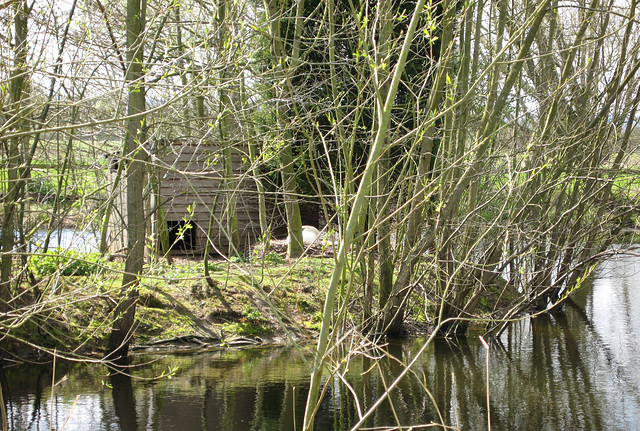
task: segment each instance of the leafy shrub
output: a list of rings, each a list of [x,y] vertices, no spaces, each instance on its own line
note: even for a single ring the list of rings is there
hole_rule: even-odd
[[[56,248],[44,254],[30,256],[30,266],[39,276],[49,275],[58,272],[65,276],[84,276],[97,273],[100,271],[105,261],[98,253],[86,253],[71,249],[66,249]]]

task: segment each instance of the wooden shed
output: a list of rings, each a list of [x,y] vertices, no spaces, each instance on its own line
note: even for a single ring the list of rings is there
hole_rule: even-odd
[[[169,251],[173,254],[202,255],[209,239],[209,250],[213,253],[229,254],[231,234],[228,228],[228,220],[234,210],[237,215],[238,250],[243,251],[258,239],[260,233],[257,188],[254,180],[248,173],[249,164],[246,152],[236,148],[223,152],[218,144],[204,141],[161,141],[150,152],[148,193],[149,199],[144,203],[149,211],[148,235],[154,248],[162,254]],[[111,249],[123,249],[126,244],[126,230],[117,228],[126,222],[125,188],[123,180],[119,195],[114,201],[111,219],[114,233],[111,237]],[[231,161],[231,171],[226,170],[229,156]]]

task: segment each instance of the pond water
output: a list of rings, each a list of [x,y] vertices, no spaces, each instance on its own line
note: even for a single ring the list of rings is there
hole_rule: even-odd
[[[93,230],[77,230],[69,228],[63,228],[52,231],[50,238],[49,249],[59,248],[66,249],[75,249],[82,252],[97,252],[99,244],[99,237]],[[46,238],[47,233],[46,229],[39,229],[32,237],[32,242],[37,250],[41,248]]]
[[[574,305],[567,306],[565,312],[521,321],[509,327],[498,340],[491,342],[487,377],[486,351],[476,336],[454,342],[440,340],[431,344],[413,367],[412,372],[365,423],[366,428],[386,429],[398,425],[442,423],[465,430],[486,430],[488,425],[486,388],[489,381],[491,430],[640,430],[640,346],[638,342],[640,315],[640,257],[619,257],[599,265],[591,287],[576,295]],[[273,347],[157,357],[136,357],[131,377],[110,374],[102,365],[58,364],[54,380],[63,380],[52,388],[52,366],[18,366],[5,368],[2,382],[11,430],[257,430],[300,430],[308,385],[308,372],[295,348]],[[418,339],[388,345],[384,352],[396,359],[382,359],[377,367],[367,356],[354,356],[347,378],[351,391],[336,377],[325,380],[326,393],[316,421],[316,430],[344,430],[358,421],[358,407],[364,412],[402,369],[399,361],[409,361],[425,341]],[[173,370],[172,378],[156,378]]]

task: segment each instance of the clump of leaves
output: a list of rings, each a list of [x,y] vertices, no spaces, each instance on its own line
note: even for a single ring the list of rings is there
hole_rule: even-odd
[[[84,276],[99,273],[103,267],[106,261],[101,257],[99,253],[86,253],[71,249],[65,249],[57,248],[42,254],[32,255],[29,260],[30,267],[37,275],[42,276],[54,274],[59,272],[62,276]]]
[[[235,255],[237,256],[233,256],[228,260],[233,263],[237,263],[239,264],[246,263],[250,262],[248,261],[250,260],[243,256],[241,256]]]
[[[285,263],[285,259],[277,253],[275,252],[271,252],[263,259],[270,264],[275,264],[277,265]]]
[[[245,305],[245,306],[242,312],[242,316],[247,320],[253,322],[258,322],[264,319],[262,314],[259,310],[254,307],[250,305]]]

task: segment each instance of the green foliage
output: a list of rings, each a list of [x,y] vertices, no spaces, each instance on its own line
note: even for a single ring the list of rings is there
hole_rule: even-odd
[[[230,333],[236,334],[240,336],[263,336],[271,334],[273,332],[272,329],[261,323],[257,322],[248,321],[246,322],[236,322],[223,325],[225,332]]]
[[[43,254],[37,254],[30,257],[29,262],[30,266],[34,272],[40,276],[50,275],[58,272],[64,276],[83,276],[100,273],[106,261],[101,257],[99,253],[84,253],[76,250],[56,248]]]
[[[147,342],[155,340],[159,338],[164,339],[183,335],[193,333],[195,324],[190,317],[181,314],[178,310],[170,308],[163,309],[161,308],[142,308],[136,317],[139,328],[137,332],[137,337],[141,343]]]
[[[243,256],[233,256],[228,260],[233,263],[240,264],[249,263],[249,259]]]
[[[277,265],[283,264],[285,261],[285,259],[277,253],[276,252],[272,252],[265,256],[264,261],[267,263]]]
[[[223,325],[224,332],[244,336],[267,335],[273,332],[273,329],[269,327],[268,322],[260,311],[256,307],[246,304],[241,313],[242,317],[239,322],[231,322]]]
[[[213,272],[222,271],[223,269],[219,263],[217,263],[209,261],[207,264],[208,266],[209,271]]]
[[[262,314],[259,310],[254,307],[250,305],[245,305],[245,306],[242,312],[242,316],[249,321],[253,322],[257,322],[259,321],[264,320],[264,318]]]
[[[31,179],[28,183],[27,188],[29,193],[36,196],[36,200],[42,202],[46,201],[53,200],[57,193],[57,187],[54,181],[47,177],[36,177]]]
[[[321,326],[322,320],[322,314],[320,311],[316,311],[313,315],[311,320],[308,320],[304,322],[305,326],[309,329],[316,330],[314,331],[319,331]]]

